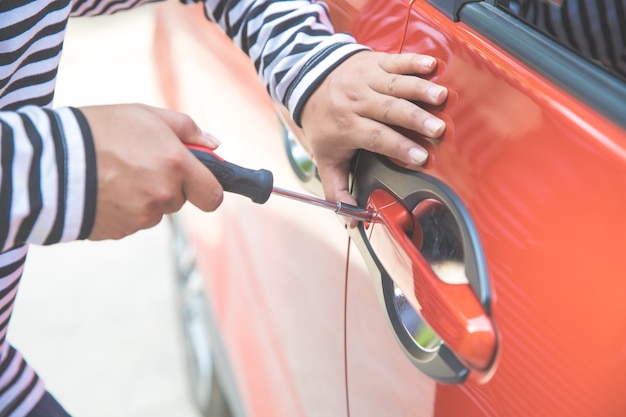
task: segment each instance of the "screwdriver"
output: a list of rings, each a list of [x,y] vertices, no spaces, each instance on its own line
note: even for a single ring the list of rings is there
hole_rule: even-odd
[[[375,217],[375,213],[360,207],[340,202],[334,202],[307,195],[273,186],[273,175],[271,171],[264,169],[255,170],[239,166],[225,160],[216,154],[209,148],[201,146],[187,144],[186,146],[214,175],[225,191],[246,196],[256,203],[263,204],[268,200],[271,194],[275,194],[311,205],[331,210],[340,215],[365,222],[372,222]]]

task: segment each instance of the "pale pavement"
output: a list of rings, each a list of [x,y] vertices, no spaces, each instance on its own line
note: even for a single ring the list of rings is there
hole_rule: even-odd
[[[100,417],[197,417],[187,390],[184,369],[184,359],[173,299],[172,264],[168,245],[169,230],[165,222],[156,227],[119,241],[95,242],[76,242],[48,247],[31,247],[9,332],[9,338],[45,380],[49,389],[74,417]],[[125,102],[141,102],[161,106],[161,98],[155,85],[151,53],[153,5],[134,11],[106,17],[74,19],[70,24],[60,71],[55,105],[79,105]]]

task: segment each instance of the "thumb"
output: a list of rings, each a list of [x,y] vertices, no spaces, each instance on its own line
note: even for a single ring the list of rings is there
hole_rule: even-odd
[[[332,162],[333,161],[328,162],[317,160],[318,170],[322,184],[325,198],[331,201],[336,202],[340,201],[346,203],[355,204],[355,199],[348,191],[349,164]]]
[[[170,128],[178,137],[183,142],[189,144],[204,146],[215,150],[221,143],[217,138],[201,129],[189,115],[171,110],[153,107],[147,109],[154,114],[170,127]]]
[[[318,165],[319,174],[321,179],[325,196],[326,199],[335,202],[341,202],[356,205],[356,201],[353,196],[349,193],[348,186],[348,167],[338,166],[327,166],[323,167]],[[358,223],[358,221],[354,219],[346,219],[345,219],[349,227],[354,228]]]

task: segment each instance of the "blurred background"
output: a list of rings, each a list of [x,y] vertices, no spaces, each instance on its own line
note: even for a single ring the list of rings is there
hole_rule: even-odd
[[[49,247],[31,247],[9,331],[9,338],[46,382],[48,388],[73,416],[106,416],[197,417],[186,386],[183,349],[174,306],[172,270],[173,266],[169,250],[169,230],[166,221],[155,227],[119,241],[65,243]],[[111,16],[73,19],[69,24],[58,81],[55,106],[137,102],[160,106],[164,104],[156,85],[152,54],[154,5]]]

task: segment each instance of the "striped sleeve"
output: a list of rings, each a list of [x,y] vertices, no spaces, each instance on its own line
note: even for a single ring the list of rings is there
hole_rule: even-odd
[[[306,101],[324,79],[326,75],[347,58],[357,52],[368,48],[357,44],[351,35],[343,33],[334,33],[326,5],[321,2],[313,2],[306,0],[204,0],[204,6],[207,17],[218,23],[228,36],[251,58],[259,75],[273,100],[287,106],[295,122],[300,124],[301,111]],[[201,0],[180,0],[186,3],[193,3]]]
[[[90,16],[109,15],[117,13],[117,12],[131,9],[141,5],[162,0],[73,0],[72,5],[71,16]]]
[[[70,108],[60,108],[56,110],[48,110],[33,106],[27,106],[15,112],[0,112],[0,243],[2,252],[26,243],[47,244],[86,238],[90,233],[95,216],[96,186],[96,160],[92,137],[86,121],[78,110]]]

